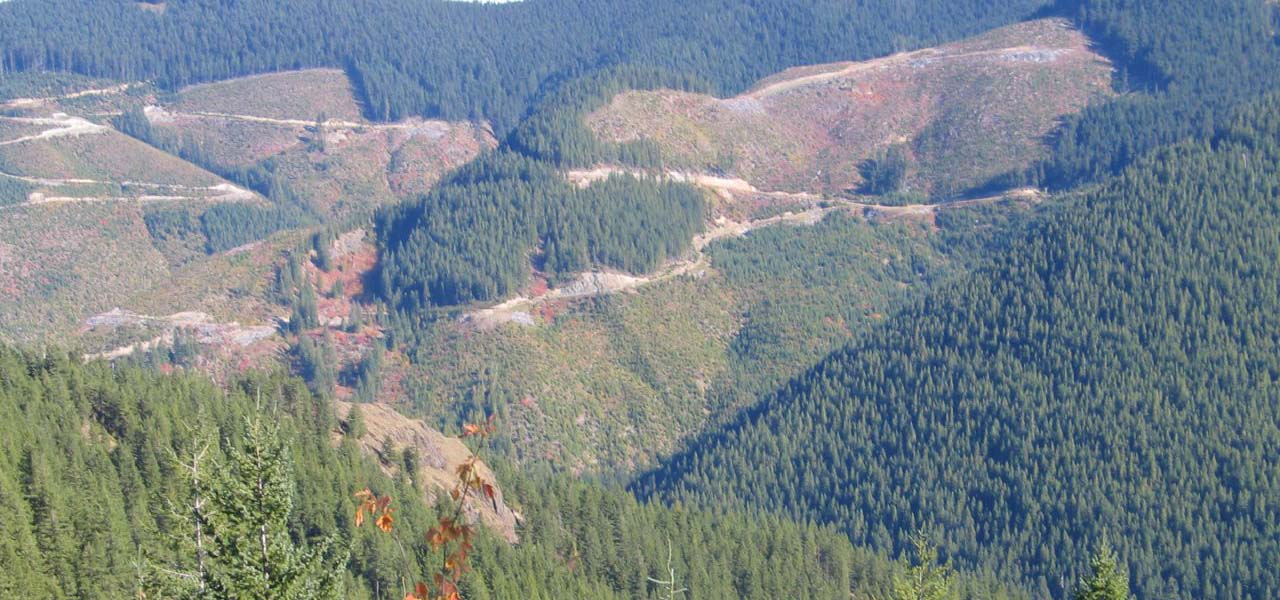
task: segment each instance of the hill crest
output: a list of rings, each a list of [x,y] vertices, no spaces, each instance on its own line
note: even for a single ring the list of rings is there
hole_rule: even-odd
[[[625,92],[586,118],[589,129],[608,141],[625,142],[646,139],[656,142],[669,160],[683,167],[716,171],[737,176],[764,190],[840,194],[867,188],[866,165],[894,150],[902,156],[904,173],[898,188],[944,197],[989,184],[995,178],[1022,171],[1047,152],[1044,142],[1063,116],[1080,111],[1091,102],[1111,95],[1111,63],[1091,49],[1089,39],[1063,19],[1047,19],[1017,24],[957,43],[870,60],[795,67],[761,80],[745,94],[726,99],[669,90]]]

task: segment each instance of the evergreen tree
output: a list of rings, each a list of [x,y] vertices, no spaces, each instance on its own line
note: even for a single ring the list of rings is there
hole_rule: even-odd
[[[319,317],[318,302],[313,285],[309,278],[303,278],[296,300],[293,305],[288,326],[289,331],[296,334],[319,326]]]
[[[324,555],[329,543],[310,548],[294,544],[287,527],[293,505],[294,479],[288,452],[275,426],[264,424],[261,417],[255,417],[249,421],[242,443],[229,447],[222,474],[211,491],[209,523],[213,543],[206,585],[210,597],[246,600],[337,598],[342,596],[342,583],[333,565],[327,563]]]
[[[901,572],[893,576],[893,600],[943,600],[949,596],[951,576],[949,567],[938,563],[938,553],[936,547],[928,541],[923,533],[918,533],[913,541],[915,555],[912,564],[904,564]]]
[[[346,324],[347,331],[351,333],[359,333],[364,325],[363,310],[361,306],[358,302],[353,302],[350,309]]]
[[[1130,600],[1128,577],[1119,564],[1118,559],[1107,538],[1104,537],[1098,551],[1090,558],[1090,574],[1086,577],[1082,578],[1073,596],[1073,600]]]
[[[344,432],[350,437],[354,439],[358,439],[364,436],[367,431],[362,413],[358,405],[352,405],[347,416],[344,428]],[[405,452],[410,451],[407,447]]]
[[[321,153],[325,152],[327,148],[326,144],[327,128],[328,119],[326,114],[322,112],[316,117],[314,128],[314,135],[312,143],[312,149]]]

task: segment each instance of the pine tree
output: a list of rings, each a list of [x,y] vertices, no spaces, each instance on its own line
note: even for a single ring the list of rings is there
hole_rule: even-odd
[[[361,305],[357,302],[353,302],[346,322],[347,331],[351,333],[359,333],[364,325],[363,311]]]
[[[229,448],[221,476],[211,492],[209,517],[212,543],[207,585],[209,597],[245,600],[335,598],[342,597],[342,581],[338,576],[339,570],[324,563],[324,548],[306,548],[295,545],[288,534],[287,525],[293,502],[293,473],[287,450],[275,426],[263,424],[261,417],[249,422],[242,443]]]
[[[1104,537],[1098,550],[1090,560],[1091,574],[1081,580],[1073,596],[1073,600],[1130,600],[1128,577],[1120,565],[1118,559],[1107,538]]]
[[[893,581],[893,600],[942,600],[948,596],[951,582],[950,567],[937,563],[938,557],[937,549],[927,539],[923,533],[918,533],[913,540],[915,555],[913,565],[904,565],[905,574],[895,574]]]
[[[289,330],[295,334],[319,326],[319,320],[318,301],[310,279],[303,279],[297,300],[293,305],[289,323]]]
[[[364,436],[367,431],[362,413],[358,405],[352,405],[348,413],[344,429],[345,433],[350,437],[354,439],[358,439]]]
[[[321,153],[325,152],[327,148],[326,140],[327,134],[327,125],[328,119],[325,113],[321,112],[316,118],[314,126],[314,133],[312,149]]]

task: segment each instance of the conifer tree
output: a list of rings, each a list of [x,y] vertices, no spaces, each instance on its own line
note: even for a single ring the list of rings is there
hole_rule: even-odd
[[[348,413],[344,429],[345,433],[350,437],[354,439],[358,439],[364,436],[367,431],[361,409],[356,405],[352,405]]]
[[[363,310],[359,302],[353,302],[347,319],[346,326],[348,332],[353,333],[359,333],[364,326]]]
[[[293,475],[287,449],[275,426],[264,424],[259,416],[249,422],[242,442],[229,448],[222,474],[211,492],[209,517],[212,542],[207,587],[209,597],[245,600],[339,598],[342,594],[342,581],[338,576],[339,570],[325,564],[324,555],[328,543],[314,549],[295,545],[289,534],[287,525],[293,503]]]
[[[1130,596],[1128,578],[1108,540],[1105,536],[1098,550],[1090,559],[1090,574],[1086,577],[1082,578],[1073,596],[1073,600],[1129,600]]]
[[[904,573],[895,575],[893,579],[893,600],[942,600],[948,597],[951,580],[950,567],[938,563],[938,553],[936,547],[928,541],[923,533],[918,533],[913,540],[915,555],[911,565],[904,565]]]

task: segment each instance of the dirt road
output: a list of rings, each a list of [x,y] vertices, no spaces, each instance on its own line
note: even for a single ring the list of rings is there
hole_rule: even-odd
[[[111,130],[105,126],[96,124],[80,117],[70,116],[63,113],[56,113],[49,117],[16,117],[0,116],[0,120],[37,125],[51,126],[51,128],[36,134],[25,136],[10,140],[0,141],[0,146],[10,145],[33,141],[62,137],[75,137],[85,135],[104,134]]]
[[[784,197],[789,200],[825,201],[826,205],[749,221],[734,221],[722,217],[713,222],[706,231],[691,240],[692,254],[689,258],[669,262],[657,273],[641,276],[610,272],[591,272],[581,274],[571,283],[548,291],[537,297],[518,296],[495,306],[465,313],[460,320],[487,327],[509,322],[533,325],[531,311],[549,302],[598,296],[619,293],[696,272],[710,265],[703,250],[716,240],[744,235],[754,230],[783,224],[800,225],[815,225],[833,211],[844,210],[874,211],[887,216],[928,216],[942,208],[957,208],[992,203],[1008,198],[1039,200],[1043,193],[1032,188],[1023,188],[992,196],[931,204],[919,204],[896,206],[882,205],[822,197],[815,194],[759,191],[746,181],[703,174],[668,172],[665,177],[674,181],[683,181],[722,194],[746,194]],[[593,169],[566,172],[566,177],[577,186],[584,187],[615,174],[643,174],[614,166],[604,166]]]

